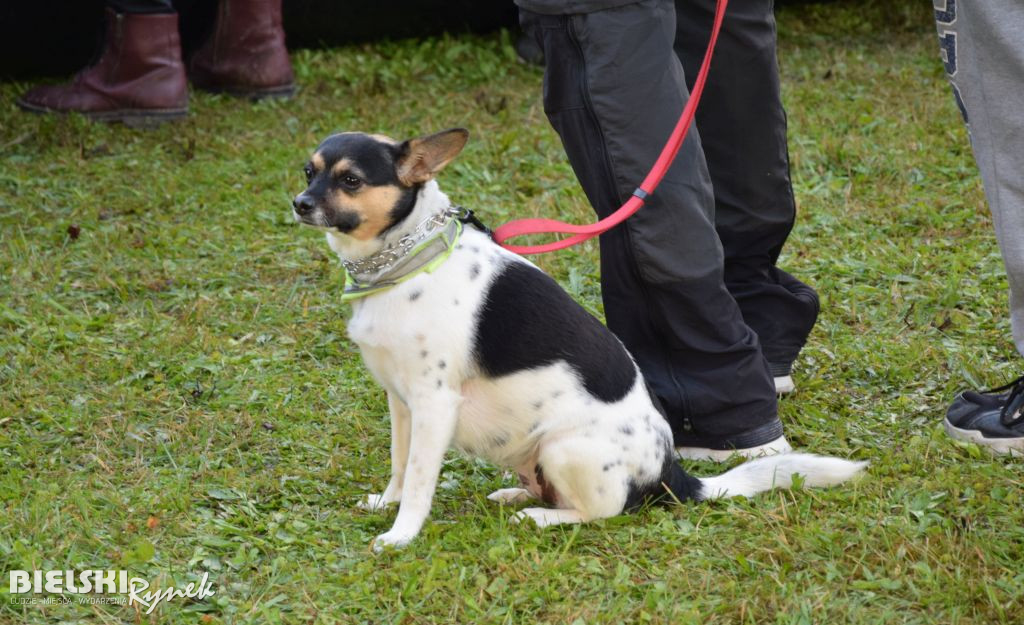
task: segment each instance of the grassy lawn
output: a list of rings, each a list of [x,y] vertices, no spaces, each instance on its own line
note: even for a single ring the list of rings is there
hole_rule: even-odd
[[[652,509],[587,526],[543,530],[508,523],[511,511],[484,500],[486,493],[512,481],[495,467],[450,454],[431,516],[420,538],[406,550],[374,556],[367,545],[394,517],[354,509],[360,495],[381,491],[389,476],[387,405],[346,337],[341,270],[319,234],[292,224],[289,198],[303,187],[301,164],[320,139],[334,130],[357,129],[406,136],[462,124],[474,135],[465,153],[442,175],[441,187],[492,224],[527,214],[589,221],[590,211],[541,108],[539,71],[516,62],[507,35],[443,38],[294,53],[301,92],[291,101],[254,104],[193,92],[188,120],[149,131],[23,114],[12,103],[27,84],[0,84],[0,585],[0,623],[1020,623],[1024,616],[1024,514],[1021,459],[996,458],[945,437],[940,418],[956,389],[998,384],[1021,372],[1009,338],[1005,277],[967,138],[943,74],[928,3],[878,0],[780,9],[780,56],[800,217],[781,264],[820,290],[823,313],[795,372],[799,391],[779,408],[792,443],[817,452],[872,461],[865,479],[830,491],[773,492],[754,499]],[[216,595],[202,602],[170,601],[148,616],[124,606],[20,606],[7,601],[8,569],[124,569],[159,585],[180,587],[208,570]],[[595,244],[536,259],[584,305],[601,315]],[[716,465],[689,463],[685,468],[701,476],[721,471]]]

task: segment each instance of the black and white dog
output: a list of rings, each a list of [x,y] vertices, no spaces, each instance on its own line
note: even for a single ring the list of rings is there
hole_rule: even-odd
[[[855,476],[866,463],[802,454],[787,454],[753,460],[716,477],[697,479],[686,474],[676,461],[670,428],[632,358],[613,334],[575,302],[553,280],[523,258],[499,247],[484,233],[461,224],[459,211],[440,190],[433,177],[462,150],[469,135],[464,129],[454,129],[401,142],[383,136],[352,133],[333,134],[321,143],[305,168],[309,187],[294,199],[294,216],[299,222],[325,230],[328,243],[345,264],[349,279],[345,290],[354,310],[347,331],[360,348],[367,366],[387,392],[391,419],[392,478],[382,494],[370,496],[359,505],[370,510],[400,503],[394,527],[374,540],[375,549],[408,544],[419,532],[429,512],[444,455],[451,446],[518,472],[522,487],[497,490],[488,497],[504,504],[539,499],[553,507],[522,508],[515,519],[531,518],[539,526],[607,518],[648,501],[669,497],[682,501],[754,494],[775,487],[789,487],[793,473],[803,475],[810,486],[831,486]]]

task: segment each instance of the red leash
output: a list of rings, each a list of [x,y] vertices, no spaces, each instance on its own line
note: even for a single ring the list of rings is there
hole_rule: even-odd
[[[677,154],[692,123],[704,86],[728,0],[717,0],[715,16],[707,50],[690,97],[673,132],[650,172],[626,203],[610,215],[593,224],[585,225],[570,224],[547,218],[532,218],[516,220],[500,226],[493,232],[493,238],[502,247],[520,254],[537,254],[566,248],[575,245],[607,231],[624,221],[642,207],[645,199],[657,188]],[[508,239],[524,235],[542,233],[561,233],[574,235],[554,242],[538,245],[510,245],[505,243]]]

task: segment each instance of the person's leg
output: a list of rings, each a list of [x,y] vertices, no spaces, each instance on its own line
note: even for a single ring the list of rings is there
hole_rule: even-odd
[[[789,174],[786,115],[782,105],[776,53],[776,31],[772,0],[730,0],[697,116],[703,148],[715,193],[715,224],[724,249],[725,284],[741,309],[744,320],[757,334],[775,377],[789,376],[790,367],[803,346],[818,316],[818,297],[813,289],[775,266],[795,219],[795,204]],[[716,0],[676,0],[677,18],[675,48],[691,87],[704,57],[715,10]]]
[[[188,93],[178,31],[178,18],[168,0],[117,0],[109,3],[106,13],[106,31],[102,54],[95,64],[83,70],[69,83],[36,87],[23,95],[17,102],[22,109],[38,113],[62,113],[77,112],[99,121],[119,121],[129,123],[147,123],[186,116]]]
[[[286,46],[282,18],[282,0],[219,0],[216,19],[212,31],[206,41],[189,61],[189,78],[195,86],[212,92],[224,92],[241,97],[256,98],[291,96],[295,89],[294,76]]]
[[[1017,349],[1024,357],[1024,113],[1024,46],[1020,37],[1024,29],[1024,5],[1016,0],[973,0],[954,2],[947,0],[945,4],[957,11],[948,30],[940,24],[940,30],[956,33],[960,21],[959,54],[951,76],[963,102],[973,147],[1009,280],[1012,331]]]
[[[697,134],[693,129],[660,187],[637,214],[600,238],[603,299],[608,325],[626,345],[666,409],[677,446],[713,449],[752,448],[767,443],[784,446],[771,378],[755,334],[747,326],[722,281],[722,249],[715,232],[711,188]],[[669,0],[649,0],[626,6],[581,15],[551,16],[520,12],[525,31],[536,38],[545,54],[544,104],[550,121],[561,137],[572,166],[597,214],[604,217],[623,203],[647,173],[676,122],[687,97],[682,68],[672,51],[674,8]]]
[[[967,125],[1009,280],[1012,331],[1017,349],[1024,357],[1024,175],[1024,117],[1021,113],[1021,104],[1024,100],[1024,47],[1019,34],[1024,31],[1024,5],[1017,0],[934,0],[935,14],[944,63],[953,87],[954,95]],[[1024,453],[1024,380],[1023,376],[1007,386],[987,393],[964,392],[958,396],[947,413],[946,428],[952,436],[985,444],[995,451]]]

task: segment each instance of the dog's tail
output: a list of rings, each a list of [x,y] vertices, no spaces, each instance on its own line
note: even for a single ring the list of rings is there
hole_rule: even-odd
[[[868,463],[801,453],[789,453],[750,460],[718,476],[701,478],[694,478],[687,475],[677,463],[673,462],[674,468],[666,486],[681,500],[691,499],[704,500],[739,496],[748,497],[775,488],[791,488],[794,482],[794,475],[800,476],[804,485],[812,487],[826,487],[836,485],[855,477]]]
[[[750,460],[716,477],[700,478],[701,490],[699,498],[703,500],[739,496],[748,497],[775,488],[792,488],[795,474],[801,477],[804,485],[812,487],[828,487],[847,481],[861,472],[868,463],[800,453],[789,453]]]

